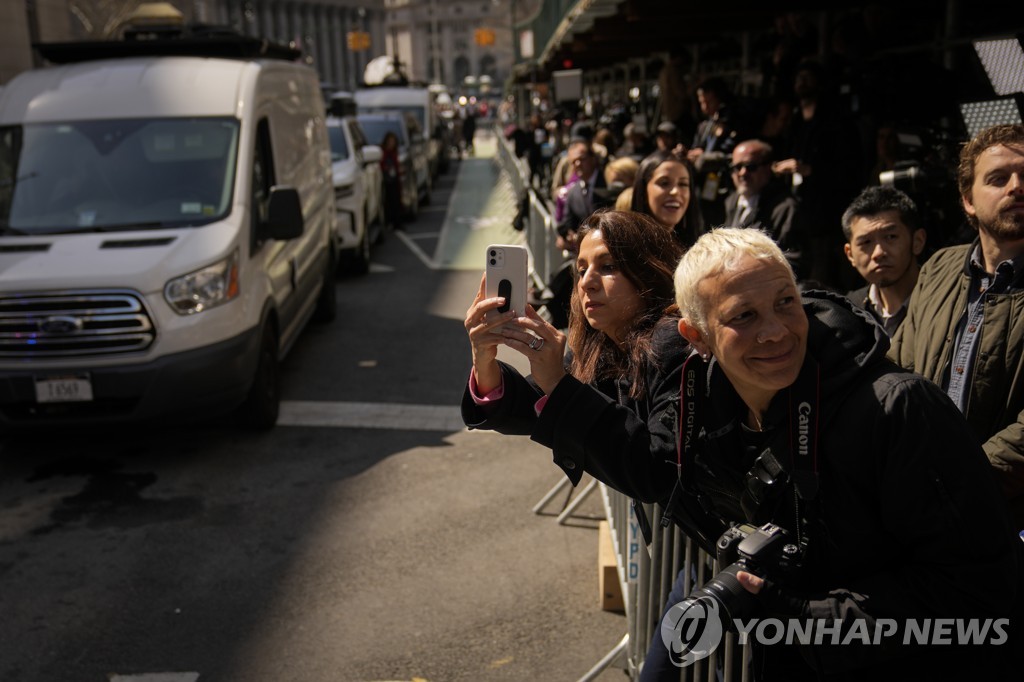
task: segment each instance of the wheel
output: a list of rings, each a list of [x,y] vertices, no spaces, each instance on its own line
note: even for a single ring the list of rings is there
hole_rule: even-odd
[[[356,248],[351,254],[350,271],[355,274],[362,275],[368,273],[370,262],[370,247],[369,222],[364,222],[364,230],[359,243]]]
[[[417,219],[419,211],[419,203],[418,196],[415,196],[408,201],[405,207],[406,211],[405,217],[408,221],[413,222]]]
[[[253,381],[245,400],[239,408],[237,414],[243,426],[252,430],[265,431],[275,426],[279,413],[281,390],[280,370],[277,356],[278,350],[277,333],[269,320],[265,325],[261,337],[258,362]]]
[[[319,324],[329,323],[335,319],[337,314],[337,299],[335,281],[336,267],[336,259],[332,250],[329,256],[323,279],[322,286],[313,315],[312,321]]]

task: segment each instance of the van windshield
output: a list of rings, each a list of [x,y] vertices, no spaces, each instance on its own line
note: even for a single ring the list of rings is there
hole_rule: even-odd
[[[404,147],[408,147],[408,141],[403,134],[404,130],[399,119],[380,117],[381,118],[359,116],[357,120],[360,124],[367,138],[371,144],[382,145],[385,134],[392,131],[398,138],[400,145]]]
[[[0,233],[27,234],[49,234],[96,231],[152,229],[203,225],[224,217],[230,210],[238,144],[239,122],[231,118],[191,118],[187,119],[125,119],[36,124],[0,128]]]
[[[404,113],[410,113],[414,115],[421,129],[426,129],[425,110],[423,106],[407,105],[388,105],[386,106],[382,105],[380,106],[363,106],[358,109],[362,112],[373,113],[392,111],[396,111]]]

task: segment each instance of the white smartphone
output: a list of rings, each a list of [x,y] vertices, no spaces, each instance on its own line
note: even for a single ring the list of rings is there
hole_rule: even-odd
[[[485,264],[486,282],[486,296],[490,298],[500,296],[505,298],[505,303],[497,309],[497,313],[502,314],[512,309],[519,315],[524,315],[527,301],[528,273],[528,255],[526,247],[516,245],[492,244],[487,247]]]

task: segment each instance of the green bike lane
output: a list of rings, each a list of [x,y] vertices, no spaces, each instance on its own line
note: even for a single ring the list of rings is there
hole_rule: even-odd
[[[475,142],[475,155],[463,159],[458,166],[458,173],[448,208],[432,258],[433,266],[438,269],[483,271],[483,255],[487,246],[494,243],[517,244],[525,243],[523,235],[511,226],[517,209],[517,201],[510,181],[500,169],[496,159],[498,139],[492,132],[478,133]]]

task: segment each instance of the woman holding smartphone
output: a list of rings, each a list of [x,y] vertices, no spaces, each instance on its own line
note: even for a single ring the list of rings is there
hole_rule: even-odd
[[[619,480],[630,475],[629,460],[640,457],[675,460],[677,417],[681,367],[689,348],[677,331],[678,309],[674,302],[673,273],[682,251],[671,232],[660,228],[651,218],[634,212],[604,211],[591,215],[581,226],[574,287],[571,298],[568,336],[548,324],[528,305],[525,311],[496,312],[504,303],[503,297],[487,297],[483,280],[464,322],[472,345],[473,368],[462,402],[463,419],[469,427],[530,436],[534,440],[553,449],[555,463],[572,463],[569,476],[575,486],[585,469],[601,480]],[[532,374],[526,379],[513,368],[497,360],[497,348],[503,344],[527,356]],[[655,493],[664,483],[636,480],[634,490]]]

